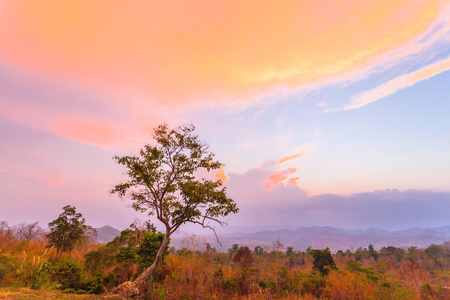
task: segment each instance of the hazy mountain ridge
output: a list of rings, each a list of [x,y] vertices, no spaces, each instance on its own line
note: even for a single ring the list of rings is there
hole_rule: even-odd
[[[219,237],[223,247],[218,244],[212,235],[203,236],[208,243],[222,251],[226,250],[234,244],[245,245],[250,247],[261,246],[271,249],[274,243],[278,240],[287,247],[291,246],[298,250],[303,250],[309,247],[320,249],[328,247],[333,251],[350,249],[354,250],[360,247],[364,248],[371,244],[377,249],[388,246],[403,247],[407,247],[414,246],[423,248],[433,244],[441,244],[446,241],[450,240],[450,226],[446,226],[433,228],[413,228],[401,230],[391,231],[375,228],[369,228],[365,230],[346,230],[327,226],[323,227],[317,226],[311,227],[301,227],[294,229],[267,230],[250,233],[240,233],[220,234]],[[110,226],[104,226],[98,229],[98,235],[97,240],[102,243],[110,242],[114,237],[119,235],[120,231]],[[177,232],[172,237],[171,246],[178,248],[182,247],[182,240],[185,233],[181,232]]]
[[[107,243],[111,241],[116,237],[119,236],[121,231],[112,227],[112,226],[107,225],[99,228],[96,228],[94,229],[98,232],[97,233],[96,241],[100,243]]]
[[[366,230],[345,230],[327,226],[323,227],[314,226],[316,227],[301,227],[295,230],[287,229],[272,231],[264,231],[240,235],[229,234],[221,236],[222,244],[227,245],[237,244],[251,246],[263,246],[271,248],[274,242],[278,240],[286,246],[291,246],[297,249],[305,249],[309,247],[316,248],[324,248],[328,247],[333,251],[351,249],[355,249],[359,247],[366,247],[371,243],[377,249],[387,246],[406,247],[413,246],[422,247],[426,247],[432,244],[440,244],[450,239],[450,226],[439,227],[435,228],[414,228],[402,230],[390,231],[374,228],[370,228]]]

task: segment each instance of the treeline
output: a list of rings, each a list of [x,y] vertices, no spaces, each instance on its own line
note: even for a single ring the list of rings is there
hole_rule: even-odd
[[[278,240],[271,249],[259,247],[251,248],[235,245],[226,252],[220,252],[196,235],[185,236],[182,249],[166,248],[163,265],[156,270],[147,286],[145,297],[149,299],[449,299],[450,292],[447,286],[450,281],[450,242],[421,249],[414,247],[407,248],[385,247],[377,251],[371,245],[363,249],[340,251],[333,254],[327,249],[308,249],[304,251],[286,247]],[[0,227],[0,286],[14,286],[48,290],[57,289],[70,293],[83,293],[101,294],[110,292],[122,282],[134,279],[151,264],[164,236],[148,223],[135,223],[106,245],[95,244],[91,239],[83,239],[65,251],[57,252],[57,248],[38,227],[33,226],[36,235],[30,235],[26,238],[16,229],[8,227],[4,221]]]

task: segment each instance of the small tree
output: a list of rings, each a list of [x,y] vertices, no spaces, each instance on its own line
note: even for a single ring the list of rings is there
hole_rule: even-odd
[[[198,224],[215,232],[211,224],[215,222],[225,226],[225,223],[218,218],[239,211],[234,201],[226,196],[226,191],[220,180],[197,179],[196,174],[202,170],[210,171],[221,168],[222,164],[214,159],[214,154],[209,151],[207,145],[200,141],[198,137],[192,133],[195,129],[194,125],[182,126],[171,130],[166,123],[155,128],[153,137],[157,145],[145,145],[141,150],[138,156],[116,156],[115,160],[126,167],[129,181],[115,186],[111,192],[116,193],[122,198],[129,198],[132,202],[132,207],[138,211],[146,212],[150,215],[155,215],[165,228],[165,236],[153,263],[133,282],[125,282],[114,291],[124,293],[130,296],[141,293],[141,288],[160,263],[171,235],[182,225],[188,222]]]
[[[18,240],[23,241],[27,240],[30,241],[37,240],[39,237],[43,235],[44,231],[42,229],[38,224],[40,222],[33,222],[35,223],[27,224],[23,223],[15,226],[13,230],[14,230],[14,235]]]
[[[233,262],[236,263],[240,264],[244,267],[246,267],[252,264],[254,260],[253,259],[252,254],[249,248],[245,246],[241,247],[240,247],[236,253],[233,258]]]
[[[327,275],[330,270],[336,268],[336,266],[333,258],[329,249],[330,248],[325,248],[327,249],[319,250],[313,250],[312,254],[314,259],[313,263],[314,267],[314,269],[318,270],[322,275]]]
[[[54,246],[57,250],[56,258],[59,259],[62,253],[70,251],[79,243],[86,239],[87,233],[94,230],[89,226],[85,225],[85,219],[83,218],[81,213],[77,213],[75,207],[68,205],[63,208],[63,213],[60,214],[58,218],[48,224],[51,232],[45,236],[48,238],[48,247]]]

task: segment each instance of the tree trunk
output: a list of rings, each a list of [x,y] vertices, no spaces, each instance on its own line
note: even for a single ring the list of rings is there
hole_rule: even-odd
[[[134,297],[142,294],[144,285],[145,283],[150,277],[161,262],[162,260],[163,254],[167,246],[170,237],[169,233],[171,231],[167,230],[164,238],[155,258],[155,260],[150,267],[148,267],[134,282],[128,281],[121,284],[112,291],[112,293],[117,293],[123,296],[130,297]]]

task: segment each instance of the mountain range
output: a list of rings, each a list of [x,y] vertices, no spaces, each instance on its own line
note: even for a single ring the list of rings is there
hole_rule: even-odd
[[[327,226],[323,227],[315,226],[313,227],[301,227],[293,229],[268,230],[249,233],[238,233],[222,234],[219,236],[222,246],[219,245],[213,235],[202,236],[205,242],[209,243],[220,251],[225,251],[234,244],[244,245],[251,247],[261,246],[271,249],[277,241],[281,242],[285,247],[292,247],[297,250],[304,250],[310,247],[314,249],[322,249],[328,247],[333,251],[350,249],[355,250],[360,247],[364,248],[371,244],[377,249],[388,246],[392,246],[406,248],[412,246],[423,248],[433,244],[441,244],[446,241],[450,241],[450,226],[439,227],[435,228],[413,228],[401,230],[391,231],[375,228],[369,228],[365,230],[345,230]],[[105,226],[97,228],[98,234],[97,240],[102,243],[110,242],[115,236],[120,235],[120,231],[110,226]],[[177,232],[172,236],[171,245],[177,248],[183,247],[183,239],[187,234],[182,232]]]

